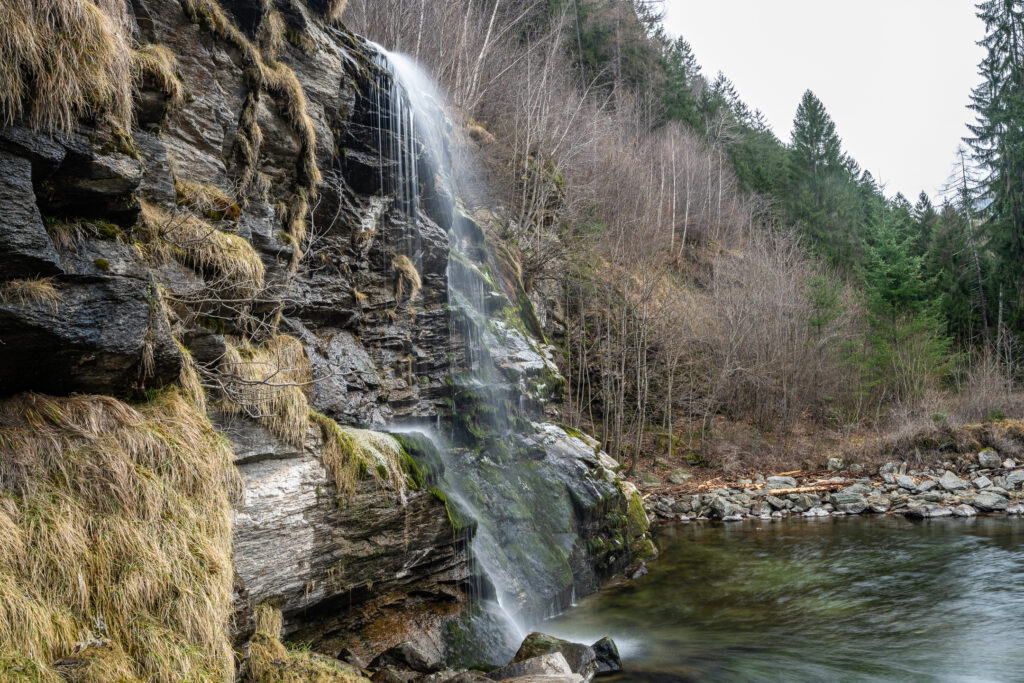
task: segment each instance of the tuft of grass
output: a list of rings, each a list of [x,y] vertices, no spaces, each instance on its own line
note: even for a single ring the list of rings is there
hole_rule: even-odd
[[[309,196],[315,197],[317,185],[323,180],[316,159],[316,135],[314,125],[308,111],[308,105],[303,88],[292,70],[283,63],[273,61],[268,64],[260,61],[263,86],[270,94],[282,103],[282,113],[298,137],[300,146],[298,170],[302,184]]]
[[[135,50],[133,54],[135,70],[138,76],[149,76],[168,97],[172,108],[181,106],[185,98],[185,90],[177,70],[177,57],[170,49],[163,45],[153,44],[147,44]]]
[[[257,683],[359,683],[367,680],[337,660],[308,651],[286,648],[280,641],[282,618],[280,610],[264,602],[255,609],[256,630],[249,644],[248,668],[251,678]]]
[[[175,190],[179,204],[189,208],[195,213],[209,220],[218,221],[224,220],[237,221],[241,212],[239,205],[226,193],[213,185],[199,183],[187,180],[175,179]]]
[[[171,213],[142,199],[139,219],[141,228],[151,236],[148,246],[152,257],[161,260],[170,257],[209,276],[215,289],[223,295],[241,299],[251,299],[260,293],[264,286],[265,269],[262,260],[249,242],[240,236],[218,230],[202,219],[185,211]]]
[[[263,24],[259,36],[259,45],[261,53],[269,59],[277,59],[285,43],[286,26],[281,14],[278,10],[272,9]]]
[[[273,433],[289,444],[299,448],[303,445],[308,425],[308,401],[305,388],[311,381],[313,374],[301,342],[287,335],[273,335],[268,341],[258,346],[243,340],[229,339],[226,353],[219,366],[219,382],[222,390],[223,406],[229,412],[247,415],[260,421]]]
[[[120,3],[104,3],[104,10],[87,0],[4,0],[0,5],[0,124],[6,125],[23,116],[36,129],[69,133],[80,118],[109,116],[120,129],[130,130],[132,121],[133,71],[132,52],[128,43],[127,18]]]
[[[231,681],[235,669],[229,634],[232,608],[231,515],[229,494],[240,486],[228,443],[180,390],[170,388],[135,408],[109,397],[84,395],[57,398],[28,393],[0,402],[0,644],[0,669],[33,666],[47,674],[37,680],[60,680],[49,671],[66,666],[83,674],[70,680]],[[11,664],[12,651],[21,663]]]
[[[328,0],[325,15],[329,22],[339,22],[347,6],[348,0]]]
[[[414,265],[405,254],[395,256],[392,260],[392,267],[396,270],[397,278],[394,292],[396,299],[400,301],[406,291],[408,291],[410,300],[416,297],[422,287],[422,281],[419,273]]]
[[[43,305],[53,311],[57,310],[60,299],[60,295],[52,277],[10,280],[0,284],[0,303],[7,305],[13,305],[22,307],[39,304]]]
[[[367,473],[373,476],[379,484],[388,488],[396,494],[402,504],[406,502],[407,481],[403,467],[408,455],[395,438],[388,434],[338,425],[334,420],[320,413],[310,410],[308,419],[320,429],[323,440],[321,455],[325,467],[330,474],[340,495],[349,499],[355,492],[357,482]]]

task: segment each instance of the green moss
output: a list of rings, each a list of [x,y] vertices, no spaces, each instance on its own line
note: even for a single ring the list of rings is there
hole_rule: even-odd
[[[102,258],[96,258],[93,263],[96,267],[104,272],[108,272],[110,269],[110,263],[108,259]]]

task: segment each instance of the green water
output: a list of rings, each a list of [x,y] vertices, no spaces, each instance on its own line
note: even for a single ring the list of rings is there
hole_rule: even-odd
[[[608,634],[617,641],[627,671],[619,681],[1024,681],[1024,520],[1018,518],[944,519],[916,522],[890,517],[678,525],[663,531],[657,542],[662,553],[645,578],[592,595],[563,616],[542,625],[543,631],[586,643]]]

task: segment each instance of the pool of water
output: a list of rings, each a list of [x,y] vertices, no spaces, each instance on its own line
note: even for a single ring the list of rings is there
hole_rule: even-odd
[[[657,541],[662,554],[644,578],[591,595],[563,616],[542,625],[542,631],[586,643],[610,634],[619,645],[626,672],[618,681],[1024,681],[1024,520],[1017,518],[940,519],[912,522],[895,516],[723,524],[691,524],[663,529]]]

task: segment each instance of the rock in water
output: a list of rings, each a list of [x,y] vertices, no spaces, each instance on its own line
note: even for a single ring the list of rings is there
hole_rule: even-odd
[[[958,517],[972,517],[976,516],[977,512],[972,506],[965,504],[954,506],[951,510],[952,515]]]
[[[605,637],[594,643],[591,647],[596,657],[597,669],[597,674],[608,674],[621,672],[623,669],[621,660],[617,646],[613,640],[609,637]]]
[[[993,448],[986,448],[979,453],[978,460],[981,467],[989,469],[995,469],[1000,467],[1001,461],[999,454]]]
[[[561,639],[543,633],[535,632],[526,637],[513,659],[512,663],[522,662],[536,658],[542,655],[554,653],[562,653],[572,672],[580,675],[586,680],[592,679],[599,669],[595,652],[589,646]]]

